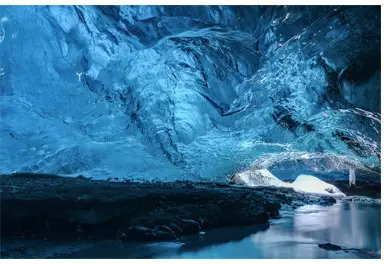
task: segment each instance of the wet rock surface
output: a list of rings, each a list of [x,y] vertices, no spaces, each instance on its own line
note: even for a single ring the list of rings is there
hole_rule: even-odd
[[[363,204],[381,204],[381,199],[377,199],[364,196],[349,196],[345,198],[345,200],[350,201],[354,203]]]
[[[365,196],[370,198],[379,199],[381,198],[381,187],[380,182],[357,181],[356,180],[356,185],[353,187],[350,186],[348,181],[344,181],[338,180],[340,181],[326,181],[329,183],[334,185],[341,191],[348,196]]]
[[[336,251],[342,250],[342,246],[341,248],[340,246],[329,243],[324,243],[326,244],[319,244],[319,247],[325,250]]]
[[[268,223],[269,219],[278,217],[281,204],[294,208],[306,204],[315,204],[330,205],[336,202],[333,198],[296,193],[290,188],[261,187],[253,188],[229,185],[222,183],[201,183],[178,181],[171,183],[144,183],[97,181],[83,177],[71,178],[58,177],[54,175],[16,174],[1,176],[1,224],[2,238],[8,238],[24,240],[35,239],[46,241],[56,240],[87,239],[115,239],[123,241],[164,241],[177,240],[184,236],[219,227],[242,226]]]
[[[365,250],[354,248],[341,247],[341,246],[329,243],[325,243],[323,244],[319,244],[318,247],[323,249],[327,251],[343,251],[348,253],[352,253],[356,256],[360,258],[367,259],[376,258],[380,258],[380,254],[377,254],[379,253],[373,251]]]

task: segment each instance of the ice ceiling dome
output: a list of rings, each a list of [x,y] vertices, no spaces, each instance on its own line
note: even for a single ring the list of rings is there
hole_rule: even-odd
[[[344,171],[350,167],[370,171],[379,171],[380,165],[380,7],[290,6],[121,6],[96,7],[65,6],[13,7],[1,6],[0,11],[0,96],[1,100],[0,173],[20,171],[43,172],[71,175],[81,174],[98,178],[112,177],[157,180],[191,179],[198,180],[223,180],[240,168],[251,165],[261,168],[293,166],[297,171],[304,168],[316,171]]]

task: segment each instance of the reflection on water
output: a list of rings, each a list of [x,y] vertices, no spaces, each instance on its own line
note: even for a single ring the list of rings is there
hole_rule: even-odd
[[[237,233],[239,229],[230,229],[226,232],[207,232],[206,239],[210,240],[210,244],[199,244],[194,239],[185,244],[195,244],[193,250],[182,247],[176,251],[165,253],[159,257],[168,258],[360,258],[379,257],[381,245],[381,238],[380,205],[367,205],[350,202],[341,202],[329,207],[313,206],[305,206],[297,209],[295,213],[272,222],[269,228],[257,232],[238,241],[224,242],[217,240],[216,244],[212,242],[216,239],[220,239],[220,233],[226,233],[227,238],[232,232]],[[327,251],[317,246],[323,243],[330,243],[353,250]]]
[[[303,208],[294,216],[293,223],[293,231],[299,233],[312,237],[318,241],[322,241],[340,245],[350,248],[380,250],[380,205],[374,206],[347,202],[338,204],[329,208],[321,208],[316,212],[305,214],[307,212],[317,208]]]

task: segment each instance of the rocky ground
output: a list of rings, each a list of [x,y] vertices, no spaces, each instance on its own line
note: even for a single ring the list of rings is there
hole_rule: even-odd
[[[366,259],[375,259],[380,258],[380,254],[376,253],[378,252],[373,252],[366,250],[359,249],[353,248],[347,248],[336,245],[329,243],[325,243],[323,244],[319,244],[318,247],[328,251],[341,251],[352,253],[356,255],[358,257]]]
[[[145,183],[98,181],[82,177],[72,178],[59,177],[55,175],[23,174],[1,175],[1,249],[3,258],[22,257],[31,257],[24,246],[19,247],[13,253],[6,241],[13,241],[21,245],[31,241],[47,241],[51,243],[58,241],[104,241],[111,240],[129,242],[177,241],[184,236],[202,233],[213,228],[267,224],[270,218],[277,218],[282,205],[294,208],[306,204],[330,205],[336,203],[335,198],[297,193],[289,188],[262,187],[252,188],[219,183],[198,183],[179,181],[168,183]]]
[[[328,181],[326,182],[334,185],[342,192],[348,196],[365,196],[370,198],[379,199],[381,198],[381,187],[380,182],[378,182],[356,181],[356,186],[352,187],[349,186],[349,182],[347,181]]]

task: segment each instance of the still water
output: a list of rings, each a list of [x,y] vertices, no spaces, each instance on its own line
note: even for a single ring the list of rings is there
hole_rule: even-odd
[[[262,227],[254,233],[241,239],[235,238],[237,232],[241,232],[241,229],[224,229],[207,232],[204,237],[192,238],[183,244],[170,243],[158,244],[158,248],[163,246],[165,252],[153,257],[164,258],[291,258],[380,258],[381,252],[381,235],[380,204],[361,204],[343,201],[329,207],[310,205],[299,208],[293,212],[284,212],[281,219],[272,221],[269,227]],[[318,244],[329,243],[341,246],[345,250],[331,251],[321,249]],[[232,236],[236,241],[230,241]]]
[[[381,258],[381,237],[380,204],[365,204],[343,201],[334,205],[326,207],[314,205],[301,207],[294,211],[282,210],[282,219],[274,220],[268,225],[250,227],[226,228],[207,231],[204,236],[195,235],[178,242],[151,243],[147,244],[131,243],[123,243],[114,241],[88,244],[86,249],[80,249],[69,254],[58,254],[54,257],[63,258],[204,258],[208,259],[215,258],[336,258]],[[341,246],[343,250],[333,251],[328,251],[319,247],[319,244],[329,243]]]

